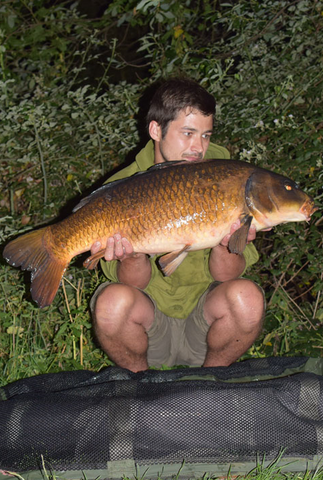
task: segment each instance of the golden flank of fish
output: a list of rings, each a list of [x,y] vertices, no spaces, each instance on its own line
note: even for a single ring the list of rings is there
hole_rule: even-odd
[[[232,223],[240,219],[241,227],[230,237],[229,250],[234,253],[242,253],[246,244],[249,227],[253,223],[258,231],[283,223],[308,220],[316,209],[312,198],[305,193],[290,179],[244,162],[229,160],[206,160],[197,162],[171,162],[157,165],[145,172],[137,174],[132,177],[105,185],[80,202],[71,215],[62,221],[44,228],[27,233],[9,242],[3,251],[4,258],[12,265],[31,271],[31,296],[41,308],[51,304],[57,292],[62,276],[73,256],[89,250],[95,241],[99,241],[105,247],[108,238],[117,233],[130,240],[136,253],[157,254],[168,252],[159,261],[165,275],[170,275],[184,259],[188,252],[216,246],[229,233]],[[104,253],[104,247],[98,254],[89,257],[83,264],[89,269],[94,268]]]

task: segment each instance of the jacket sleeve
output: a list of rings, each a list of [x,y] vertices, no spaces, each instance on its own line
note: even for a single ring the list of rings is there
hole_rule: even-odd
[[[102,259],[100,262],[101,268],[104,274],[108,279],[109,280],[114,283],[118,283],[119,281],[117,275],[117,260],[113,260],[109,262],[105,261],[107,260]]]
[[[243,253],[244,256],[246,261],[246,266],[244,271],[241,276],[244,275],[244,274],[249,267],[256,263],[259,259],[259,255],[253,243],[248,243],[250,244],[247,244],[245,249]]]

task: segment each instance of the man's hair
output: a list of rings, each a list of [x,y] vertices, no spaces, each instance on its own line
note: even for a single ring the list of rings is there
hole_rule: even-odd
[[[161,126],[163,138],[166,135],[169,123],[175,120],[180,112],[189,108],[197,110],[206,116],[213,115],[214,117],[216,104],[214,97],[206,91],[203,87],[193,80],[188,78],[173,78],[164,82],[156,91],[151,101],[149,110],[147,116],[147,128],[151,121],[155,121]]]

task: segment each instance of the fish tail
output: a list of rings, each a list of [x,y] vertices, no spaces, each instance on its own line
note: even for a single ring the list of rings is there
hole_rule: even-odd
[[[50,246],[50,226],[30,232],[15,239],[8,243],[3,252],[4,257],[10,265],[19,267],[23,270],[31,271],[31,294],[34,301],[42,308],[51,304],[57,292],[63,275],[69,263],[69,259],[67,260],[56,257]]]

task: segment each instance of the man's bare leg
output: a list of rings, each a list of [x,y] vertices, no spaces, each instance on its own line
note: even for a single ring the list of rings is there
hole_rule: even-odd
[[[203,366],[207,367],[214,366],[227,366],[231,364],[242,356],[254,342],[261,332],[265,310],[263,293],[259,287],[251,281],[242,279],[239,279],[225,282],[209,292],[204,307],[204,316],[210,327],[207,337],[207,352]]]
[[[94,327],[97,338],[102,348],[107,354],[111,360],[121,367],[137,372],[148,368],[147,359],[148,342],[147,331],[151,326],[154,320],[154,307],[149,298],[136,288],[120,284],[111,284],[104,289],[97,298],[94,317]]]

